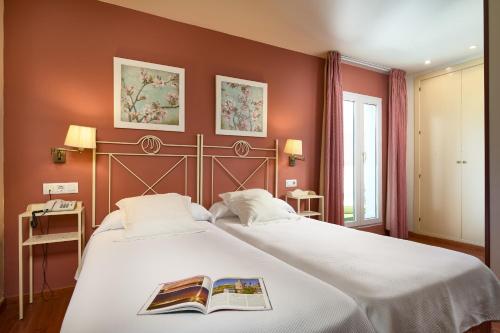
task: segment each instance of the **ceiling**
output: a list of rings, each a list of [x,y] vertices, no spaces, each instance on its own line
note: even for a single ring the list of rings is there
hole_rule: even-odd
[[[338,50],[344,55],[393,68],[400,68],[410,72],[419,72],[482,56],[483,50],[483,12],[481,0],[103,0],[106,2],[186,23],[292,50],[316,56],[324,56],[328,50]],[[425,60],[431,60],[431,64],[425,65]],[[476,48],[470,49],[473,44]]]

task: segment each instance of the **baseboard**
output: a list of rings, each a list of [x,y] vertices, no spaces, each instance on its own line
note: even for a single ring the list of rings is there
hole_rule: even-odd
[[[417,233],[413,232],[409,232],[409,237],[417,238],[422,239],[433,240],[438,241],[442,243],[447,244],[454,246],[458,246],[469,249],[479,251],[483,251],[486,249],[482,246],[458,241],[429,235],[425,234]]]
[[[453,237],[449,237],[444,235],[431,233],[427,232],[417,231],[419,232],[413,231],[415,235],[416,234],[420,235],[427,236],[434,238],[452,241],[457,242],[461,244],[466,244],[480,247],[484,247],[484,245],[480,243],[472,242],[465,241],[465,240]]]
[[[58,289],[54,289],[52,295],[54,298],[66,293],[72,292],[74,288],[74,286],[69,286],[71,287],[65,287]],[[9,296],[5,298],[4,299],[4,303],[9,304],[18,304],[19,299],[17,294],[14,296]],[[33,300],[34,302],[38,301],[42,299],[42,296],[40,292],[33,294]],[[29,293],[25,293],[24,296],[24,303],[27,304],[29,303]]]
[[[360,230],[377,234],[382,235],[386,235],[385,229],[385,225],[382,223],[376,223],[378,224],[373,224],[369,225],[354,227],[354,229]]]

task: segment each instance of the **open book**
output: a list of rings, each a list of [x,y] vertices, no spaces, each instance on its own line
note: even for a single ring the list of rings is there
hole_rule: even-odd
[[[208,276],[196,276],[185,279],[162,284],[158,286],[145,304],[141,309],[138,314],[153,314],[183,311],[197,311],[207,314],[214,311],[221,310],[267,310],[272,309],[265,287],[264,282],[262,278],[223,278],[213,281]]]

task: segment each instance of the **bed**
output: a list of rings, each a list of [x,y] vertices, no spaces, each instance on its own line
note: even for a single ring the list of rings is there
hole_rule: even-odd
[[[216,226],[279,259],[336,287],[352,297],[367,316],[377,332],[464,332],[486,321],[500,320],[500,285],[495,275],[477,259],[465,254],[403,240],[377,235],[306,218],[292,221],[272,221],[263,225],[244,226],[237,217],[226,217],[215,220]],[[270,148],[253,147],[249,142],[239,140],[232,145],[220,146],[212,144],[204,144],[202,139],[202,158],[208,170],[200,173],[200,189],[208,188],[209,200],[202,201],[208,207],[220,200],[219,194],[255,188],[265,189],[278,197],[278,141]],[[254,161],[258,161],[254,170],[247,167]],[[274,179],[274,186],[270,186],[269,179]],[[267,167],[274,161],[274,169]],[[208,173],[209,181],[202,180]]]
[[[189,198],[189,206],[201,202],[202,193],[199,180],[202,135],[198,135],[196,144],[166,143],[156,136],[148,135],[131,142],[111,141],[98,141],[93,154],[92,183],[92,226],[97,227],[85,248],[82,264],[78,269],[76,286],[65,315],[61,330],[68,333],[93,332],[263,332],[374,332],[371,323],[352,299],[337,289],[229,235],[204,219],[189,215],[190,223],[197,224],[192,232],[143,236],[130,220],[138,219],[149,222],[149,214],[163,217],[165,213],[178,214],[180,205],[161,206],[162,212],[139,205],[144,214],[129,214],[130,205],[123,206],[124,201],[130,200],[131,190],[136,192],[135,202],[154,194],[153,198],[167,197],[168,186],[178,186],[175,197],[183,202]],[[222,277],[263,277],[272,307],[270,311],[219,311],[206,315],[195,312],[153,315],[137,315],[140,310],[158,284],[196,276],[205,275],[215,279]],[[126,217],[126,223],[121,222],[122,210]],[[113,211],[115,202],[121,209]],[[157,221],[147,225],[158,227]],[[129,238],[131,232],[140,236]],[[152,159],[163,161],[151,163]]]
[[[371,324],[353,300],[338,290],[248,245],[231,236],[207,222],[199,222],[206,225],[206,231],[192,234],[128,241],[123,238],[123,230],[96,231],[87,246],[80,274],[60,332],[76,333],[81,332],[221,332],[373,332]],[[273,309],[269,311],[221,311],[205,315],[195,312],[142,316],[136,314],[158,283],[176,280],[202,274],[215,278],[227,276],[260,276],[264,279]]]
[[[500,320],[500,284],[494,274],[477,258],[461,253],[440,248],[351,229],[307,218],[279,221],[248,227],[241,224],[238,217],[228,217],[215,220],[216,226],[236,237],[336,287],[354,299],[369,319],[377,332],[463,332],[486,321]]]

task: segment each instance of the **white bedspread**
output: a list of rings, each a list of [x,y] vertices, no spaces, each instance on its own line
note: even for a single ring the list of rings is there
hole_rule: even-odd
[[[216,225],[233,235],[312,275],[338,288],[353,297],[366,314],[377,332],[463,332],[476,325],[488,320],[500,320],[500,284],[495,275],[477,258],[461,253],[408,241],[378,235],[304,218],[297,221],[277,221],[273,223],[248,227],[241,225],[236,217],[216,220]]]
[[[104,332],[136,333],[159,332],[201,332],[205,333],[250,332],[374,332],[371,324],[353,300],[335,288],[284,263],[275,258],[240,241],[206,222],[199,222],[207,224],[207,231],[201,233],[123,242],[123,230],[108,231],[94,235],[87,246],[84,262],[62,326],[62,332],[72,333],[85,332],[97,333]],[[201,274],[215,278],[256,276],[263,277],[273,309],[269,311],[221,311],[206,315],[198,313],[183,313],[137,316],[138,311],[159,283],[175,280]]]

